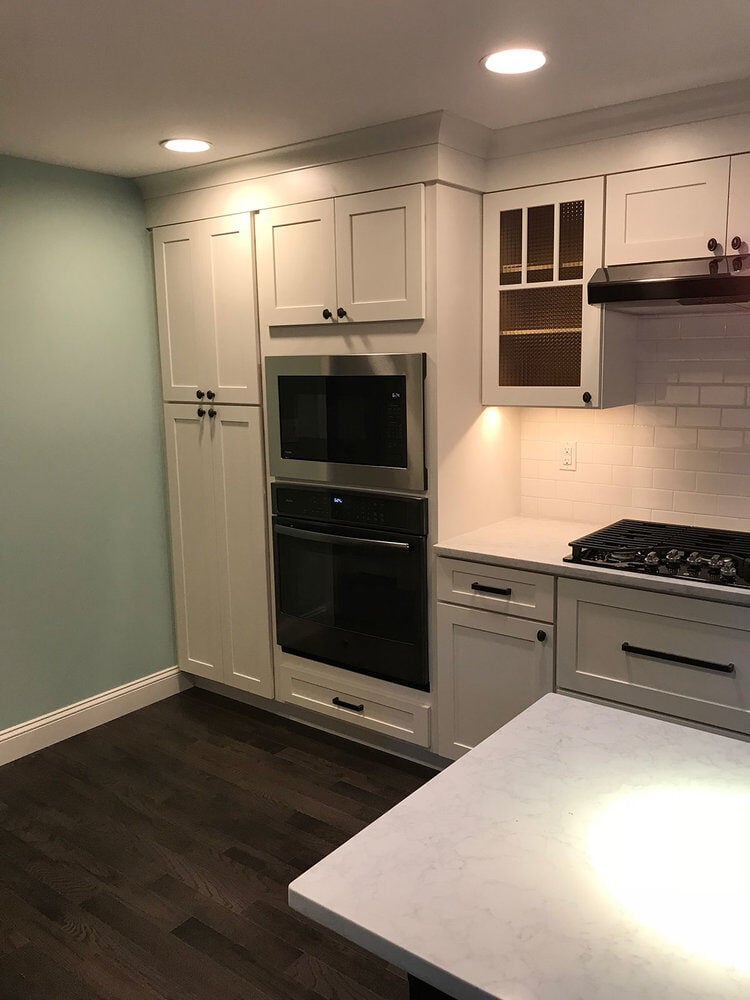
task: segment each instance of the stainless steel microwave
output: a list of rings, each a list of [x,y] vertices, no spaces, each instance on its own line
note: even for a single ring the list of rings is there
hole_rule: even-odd
[[[424,490],[426,486],[424,431],[424,384],[426,364],[425,354],[266,357],[267,419],[271,474],[277,478],[399,490]]]

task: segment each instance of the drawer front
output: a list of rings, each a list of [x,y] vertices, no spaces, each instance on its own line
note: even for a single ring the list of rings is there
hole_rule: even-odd
[[[747,654],[750,643],[750,609],[617,588],[562,580],[559,584],[557,681],[560,688],[584,693],[718,727],[750,733],[750,665]]]
[[[442,557],[437,560],[437,600],[474,608],[499,611],[505,614],[547,622],[554,622],[554,576]]]
[[[367,683],[351,682],[347,677],[342,684],[339,670],[321,665],[309,665],[303,662],[282,662],[277,669],[277,696],[281,701],[376,732],[428,748],[430,741],[430,706],[419,702],[418,696],[413,700],[382,692]]]

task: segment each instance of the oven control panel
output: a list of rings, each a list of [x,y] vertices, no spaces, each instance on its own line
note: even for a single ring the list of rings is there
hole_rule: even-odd
[[[274,484],[272,486],[272,502],[274,515],[313,520],[322,523],[377,528],[421,535],[427,535],[427,502],[426,498],[353,490],[340,490],[335,488]]]

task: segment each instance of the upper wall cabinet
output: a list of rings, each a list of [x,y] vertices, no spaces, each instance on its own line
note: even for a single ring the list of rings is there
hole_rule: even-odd
[[[157,228],[153,233],[159,333],[164,400],[185,401],[205,398],[224,403],[258,404],[260,400],[257,335],[250,215],[233,216]]]
[[[420,184],[260,211],[256,221],[256,239],[261,323],[268,326],[418,319],[424,318],[424,187]]]
[[[750,233],[750,155],[724,157],[611,175],[607,179],[605,265],[683,259],[746,252]]]
[[[587,305],[585,284],[602,261],[603,177],[486,195],[484,201],[483,274],[483,404],[498,405],[561,406],[600,406],[629,401],[616,393],[605,401],[603,390],[603,357],[601,308]]]

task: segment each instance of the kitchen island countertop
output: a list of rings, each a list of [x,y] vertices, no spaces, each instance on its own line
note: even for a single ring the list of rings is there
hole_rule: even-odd
[[[571,553],[568,543],[603,527],[599,524],[517,516],[494,523],[464,534],[438,541],[434,547],[437,555],[596,582],[750,607],[750,588],[743,589],[685,579],[626,572],[610,568],[565,562],[562,557]]]
[[[289,892],[291,906],[458,1000],[746,1000],[750,995],[750,915],[750,743],[550,693],[292,883]]]

